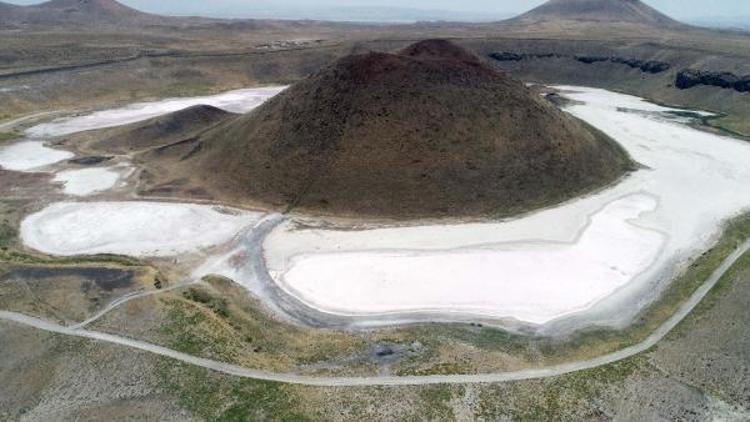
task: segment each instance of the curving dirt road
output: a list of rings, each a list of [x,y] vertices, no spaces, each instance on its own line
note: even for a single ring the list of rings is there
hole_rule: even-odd
[[[189,279],[163,289],[135,292],[127,294],[115,300],[87,319],[79,323],[69,326],[70,329],[78,330],[87,326],[98,320],[108,313],[124,304],[133,300],[153,295],[155,295],[182,288],[201,281],[196,279]]]
[[[340,377],[325,377],[305,376],[292,373],[276,373],[251,369],[190,355],[149,343],[109,334],[64,326],[47,321],[17,313],[0,311],[0,320],[7,321],[56,333],[106,342],[149,352],[230,375],[254,379],[312,386],[382,386],[479,383],[492,383],[553,377],[610,364],[633,356],[652,348],[683,320],[700,302],[737,260],[750,250],[750,240],[744,243],[725,259],[706,281],[678,310],[675,314],[661,325],[658,329],[642,342],[610,354],[591,359],[543,368],[497,373],[462,375],[406,376]]]

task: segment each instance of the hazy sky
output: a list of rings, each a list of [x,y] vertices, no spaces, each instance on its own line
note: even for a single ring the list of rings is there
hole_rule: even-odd
[[[466,0],[462,1],[450,0],[286,0],[280,1],[262,0],[170,0],[120,0],[125,4],[148,12],[176,14],[205,13],[246,16],[251,10],[280,10],[301,9],[300,14],[305,9],[310,10],[335,7],[352,7],[373,6],[435,10],[458,11],[473,15],[485,13],[497,16],[516,14],[530,9],[544,2],[544,0]],[[678,19],[691,20],[707,17],[750,17],[750,0],[644,0],[645,2]],[[41,3],[39,0],[4,0],[12,3],[21,4]]]

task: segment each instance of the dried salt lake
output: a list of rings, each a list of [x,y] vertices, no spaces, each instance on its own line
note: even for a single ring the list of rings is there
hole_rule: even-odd
[[[641,309],[687,260],[709,248],[720,232],[722,222],[750,206],[750,143],[708,133],[689,126],[674,110],[643,101],[639,98],[596,89],[558,86],[568,98],[577,101],[566,110],[600,129],[622,144],[644,168],[607,190],[511,221],[495,223],[438,225],[347,231],[320,229],[296,230],[290,222],[269,235],[263,247],[269,271],[283,290],[319,311],[363,321],[375,325],[442,314],[447,319],[468,317],[506,319],[532,324],[548,324],[571,319],[610,325],[624,325]]]
[[[293,220],[280,225],[262,242],[265,264],[278,288],[315,311],[372,326],[423,320],[464,320],[474,318],[514,321],[546,329],[561,324],[626,324],[688,260],[709,248],[720,232],[722,222],[750,207],[750,143],[697,130],[686,123],[682,111],[659,106],[634,97],[596,89],[576,87],[557,87],[574,102],[566,110],[600,129],[622,144],[642,168],[609,189],[510,221],[466,224],[442,224],[350,230],[314,229],[297,230]],[[193,252],[228,241],[262,217],[252,213],[225,214],[198,204],[118,203],[56,204],[27,218],[22,225],[22,237],[27,246],[52,254],[122,253],[137,256],[162,256]],[[259,296],[265,297],[257,280],[244,280],[255,272],[243,270],[245,256],[218,259],[210,271],[232,277]],[[64,124],[52,131],[86,128],[87,123]]]
[[[21,225],[21,238],[26,246],[53,255],[68,256],[107,253],[137,256],[172,256],[185,253],[194,253],[229,241],[242,229],[257,222],[261,214],[230,210],[204,205],[149,202],[63,202],[54,204],[26,218]]]
[[[7,170],[28,172],[74,157],[73,153],[67,151],[55,149],[45,146],[43,142],[37,141],[23,141],[0,147],[0,167]]]
[[[62,118],[29,128],[26,133],[29,137],[38,138],[43,138],[68,135],[77,132],[118,126],[145,120],[198,105],[210,105],[233,113],[245,113],[253,109],[280,92],[287,87],[265,87],[234,90],[211,96],[175,98],[151,102],[134,103],[124,107],[99,111],[80,116]]]
[[[55,174],[53,181],[62,184],[64,193],[75,196],[87,196],[95,193],[109,190],[116,187],[118,184],[130,171],[128,166],[113,166],[109,167],[100,167],[70,170],[61,171]]]

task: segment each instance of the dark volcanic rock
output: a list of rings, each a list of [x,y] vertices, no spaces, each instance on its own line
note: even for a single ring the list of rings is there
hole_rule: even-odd
[[[575,55],[571,57],[581,63],[590,64],[601,62],[609,62],[626,65],[632,68],[636,68],[647,73],[661,73],[671,68],[670,64],[658,61],[647,61],[639,59],[614,56]],[[570,57],[553,53],[539,54],[533,54],[506,52],[496,52],[490,54],[489,57],[495,60],[503,62],[512,61],[520,61],[535,58],[553,58]]]
[[[730,89],[733,89],[739,92],[750,92],[750,75],[743,76],[739,76],[729,72],[716,72],[692,69],[684,69],[679,72],[676,77],[675,86],[680,89],[688,89],[700,85],[712,86]]]
[[[605,62],[610,60],[610,58],[608,57],[594,56],[575,56],[575,59],[580,62],[587,64],[591,64],[599,62]]]
[[[660,73],[669,70],[671,66],[667,63],[655,61],[649,61],[641,64],[640,69],[645,72],[652,73]]]
[[[656,61],[646,61],[638,59],[613,56],[576,56],[575,59],[580,62],[588,64],[591,64],[599,62],[609,62],[626,65],[632,68],[640,69],[641,71],[649,73],[660,73],[667,70],[671,67],[668,63]]]
[[[563,107],[567,105],[571,102],[570,100],[556,93],[551,93],[546,95],[545,96],[545,100],[546,99],[552,103],[559,107]]]
[[[492,53],[488,56],[491,58],[498,61],[518,61],[530,59],[539,59],[550,58],[565,57],[554,53],[530,54],[524,53],[502,52],[495,52],[497,53]]]
[[[72,164],[83,165],[85,166],[99,164],[103,162],[111,160],[114,157],[108,156],[87,156],[83,157],[75,158],[68,161]]]
[[[496,53],[492,53],[488,56],[493,59],[499,61],[520,61],[527,57],[525,56],[527,55],[513,53],[509,52],[498,52]]]

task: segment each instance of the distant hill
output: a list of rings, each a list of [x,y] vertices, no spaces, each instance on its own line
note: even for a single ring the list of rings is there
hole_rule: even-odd
[[[303,28],[317,27],[326,23],[311,21],[298,21],[276,20],[263,18],[257,19],[226,19],[196,16],[166,16],[143,12],[124,5],[115,0],[52,0],[35,5],[21,6],[0,2],[0,29],[52,29],[56,28],[81,30],[96,29],[110,30],[155,27],[206,27],[213,26],[219,29],[296,30]]]
[[[544,4],[507,22],[528,24],[533,23],[561,21],[582,21],[608,23],[627,23],[658,27],[678,27],[684,25],[639,0],[550,0]]]
[[[0,25],[17,27],[38,26],[100,26],[118,27],[123,26],[144,26],[164,24],[173,21],[173,18],[144,13],[121,4],[115,0],[51,0],[44,3],[27,6],[17,6],[0,3]]]
[[[744,16],[740,15],[735,17],[712,17],[708,16],[704,17],[696,18],[690,21],[690,24],[710,28],[740,30],[746,31],[750,30],[750,16]]]
[[[432,40],[418,43],[397,53],[374,52],[348,56],[295,85],[248,114],[210,130],[190,144],[181,143],[141,156],[157,185],[187,180],[214,198],[235,203],[252,204],[324,214],[404,218],[508,215],[555,203],[616,180],[631,164],[617,144],[561,111],[521,83],[500,74],[471,53],[446,41]]]

